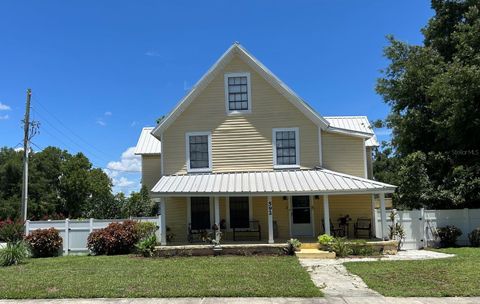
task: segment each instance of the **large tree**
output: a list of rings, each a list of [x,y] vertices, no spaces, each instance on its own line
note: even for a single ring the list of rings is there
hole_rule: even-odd
[[[375,171],[378,179],[400,185],[394,199],[398,207],[421,207],[452,208],[480,206],[480,32],[480,0],[457,1],[433,0],[432,4],[435,14],[422,31],[424,38],[424,45],[411,45],[397,40],[392,36],[388,37],[390,44],[385,50],[385,56],[391,61],[377,84],[377,91],[391,108],[391,112],[384,123],[393,131],[392,140],[388,147],[376,155]],[[379,171],[386,168],[391,170],[397,174],[383,174]]]
[[[36,219],[47,217],[65,216],[76,217],[112,215],[113,212],[105,212],[97,210],[109,209],[105,206],[113,205],[113,197],[110,178],[100,169],[94,169],[88,159],[81,153],[74,155],[55,147],[48,147],[40,152],[30,154],[29,185],[29,197],[28,214],[29,218]],[[15,218],[19,217],[22,176],[22,152],[2,147],[0,151],[0,218]]]

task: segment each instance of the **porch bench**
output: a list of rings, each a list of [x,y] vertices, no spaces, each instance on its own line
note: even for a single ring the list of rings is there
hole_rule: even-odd
[[[259,242],[261,239],[261,228],[259,222],[260,221],[255,220],[253,221],[249,221],[249,227],[247,228],[232,228],[233,232],[233,241],[237,241],[237,234],[241,234],[243,235],[247,234],[248,236],[257,238]]]

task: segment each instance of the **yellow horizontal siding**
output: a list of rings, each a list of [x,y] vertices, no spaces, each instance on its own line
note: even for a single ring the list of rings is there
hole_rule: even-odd
[[[298,127],[300,135],[300,165],[304,168],[312,168],[319,164],[318,137],[318,128],[282,95],[268,83],[256,72],[235,56],[230,63],[218,74],[204,90],[172,124],[163,134],[164,174],[177,174],[186,172],[185,134],[189,132],[202,131],[212,131],[212,154],[213,172],[219,172],[267,170],[273,170],[272,128]],[[230,116],[226,115],[224,87],[224,74],[231,72],[250,72],[251,76],[252,110],[250,114]]]
[[[165,215],[166,219],[166,225],[170,228],[172,233],[175,235],[173,241],[174,242],[187,242],[188,227],[187,218],[187,198],[183,197],[169,197],[166,201],[166,211]]]
[[[151,190],[159,180],[161,176],[161,159],[160,155],[142,155],[142,185],[146,185],[149,190]]]
[[[322,148],[323,166],[327,169],[365,178],[365,159],[363,138],[361,138],[326,132],[322,131]]]

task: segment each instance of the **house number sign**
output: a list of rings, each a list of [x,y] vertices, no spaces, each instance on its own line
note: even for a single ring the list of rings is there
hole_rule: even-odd
[[[272,208],[272,203],[270,200],[268,203],[268,215],[272,215],[272,211],[273,207]]]

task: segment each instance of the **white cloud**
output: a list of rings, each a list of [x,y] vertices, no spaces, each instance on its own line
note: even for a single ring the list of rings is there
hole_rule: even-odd
[[[0,103],[0,111],[9,110],[11,109],[11,107],[7,105],[2,103],[1,101]]]
[[[129,147],[127,150],[122,153],[120,161],[112,161],[107,164],[107,168],[111,170],[123,171],[140,172],[141,170],[141,158],[139,155],[135,155],[134,153],[135,147]]]
[[[0,120],[5,120],[9,119],[9,115],[2,115],[4,116],[0,116]]]
[[[134,154],[135,147],[130,147],[123,152],[119,161],[112,161],[107,164],[107,168],[103,171],[112,179],[113,189],[114,193],[122,192],[129,195],[133,191],[138,191],[140,188],[141,159],[140,156]]]
[[[97,119],[96,123],[101,126],[103,127],[107,125],[107,124],[104,120],[100,119]]]
[[[112,112],[108,111],[103,114],[106,116],[111,116],[112,114]]]
[[[150,50],[146,52],[145,53],[146,56],[155,57],[160,57],[161,55],[160,53],[154,50]]]

